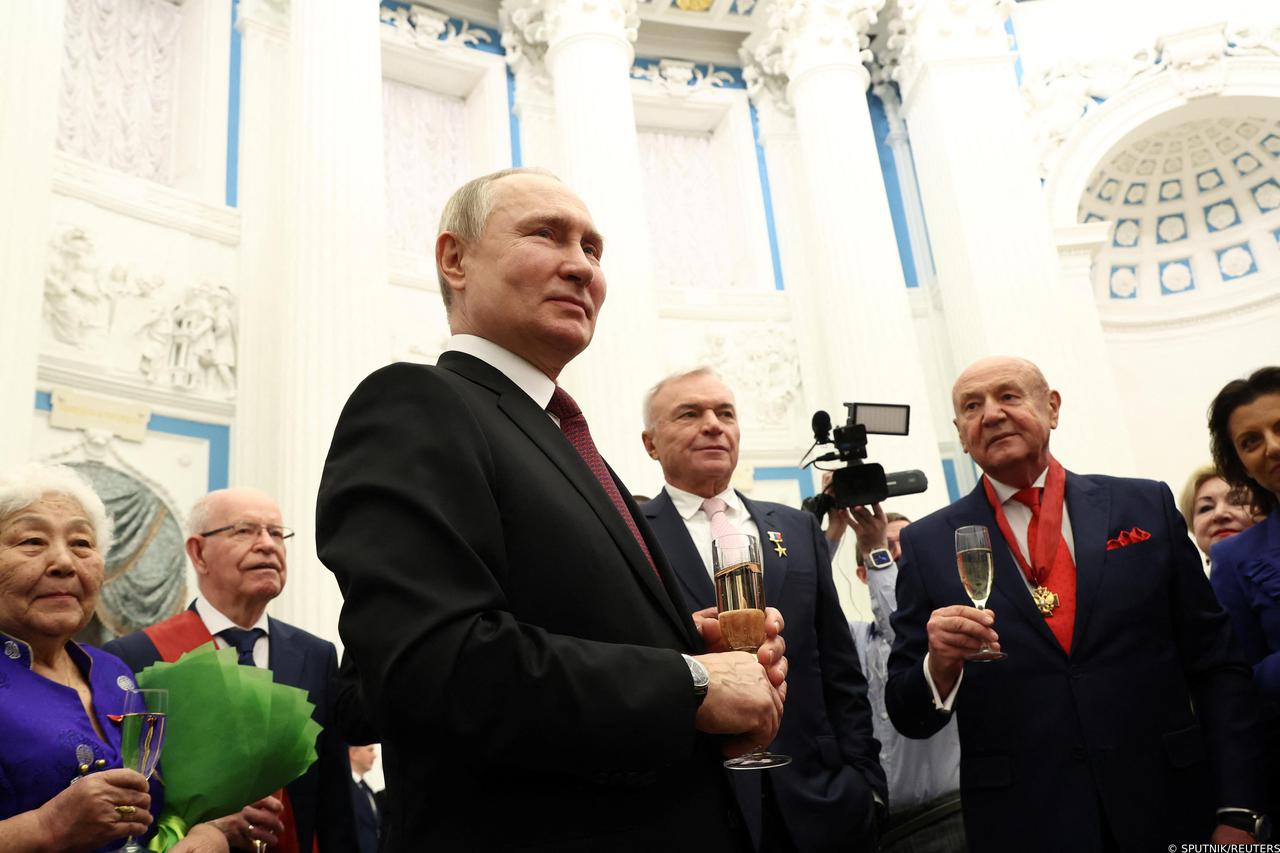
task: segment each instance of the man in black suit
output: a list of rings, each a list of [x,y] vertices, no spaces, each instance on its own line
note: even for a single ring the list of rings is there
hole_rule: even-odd
[[[396,364],[372,374],[357,388],[339,419],[319,493],[317,535],[321,559],[335,574],[346,599],[339,626],[384,743],[389,796],[385,844],[387,850],[455,849],[572,851],[741,848],[744,836],[719,764],[723,757],[772,740],[780,717],[785,671],[780,614],[770,611],[771,639],[756,657],[742,652],[705,654],[675,578],[629,494],[596,453],[583,416],[554,379],[589,344],[605,294],[601,238],[581,200],[550,174],[508,169],[466,184],[447,203],[436,245],[437,270],[454,338],[436,367]]]
[[[372,769],[377,757],[375,745],[349,746],[348,751],[351,768],[351,798],[355,821],[358,849],[357,853],[377,853],[380,833],[380,808],[375,794],[363,777]]]
[[[908,737],[928,737],[957,715],[961,753],[961,790],[967,837],[972,851],[1084,851],[1161,850],[1190,842],[1253,843],[1260,805],[1256,702],[1249,668],[1244,664],[1167,486],[1158,482],[1068,473],[1049,453],[1049,434],[1057,425],[1061,399],[1034,365],[1022,359],[990,358],[967,367],[953,386],[954,420],[962,445],[986,475],[970,495],[904,529],[886,707],[895,726]],[[972,608],[958,575],[954,532],[971,524],[990,529],[995,574],[986,611]],[[965,666],[984,641],[1009,657]]]
[[[212,492],[198,500],[190,514],[186,551],[196,571],[199,594],[189,609],[149,628],[111,641],[103,647],[138,671],[159,660],[174,660],[184,652],[213,640],[219,647],[236,647],[242,664],[269,669],[275,682],[305,689],[314,706],[313,717],[323,728],[316,742],[317,762],[285,788],[283,824],[275,812],[282,806],[274,797],[217,822],[237,849],[252,849],[251,840],[262,840],[287,853],[311,853],[314,842],[321,853],[348,853],[355,848],[354,820],[349,793],[350,772],[345,744],[333,728],[333,706],[337,684],[337,657],[334,644],[265,614],[268,603],[282,592],[287,576],[287,539],[292,536],[274,499],[258,490],[238,488]]]
[[[786,614],[789,668],[787,710],[771,750],[792,757],[790,765],[763,773],[733,772],[731,779],[758,850],[820,852],[875,848],[877,814],[888,799],[885,775],[878,762],[879,745],[874,736],[866,684],[833,581],[826,542],[814,515],[790,507],[747,499],[729,486],[738,459],[739,427],[733,392],[713,373],[704,368],[666,378],[651,390],[645,402],[644,444],[650,456],[661,463],[666,484],[656,499],[641,506],[680,581],[688,602],[713,616],[716,600],[710,572],[712,543],[718,511],[733,530],[755,536],[761,547],[766,601]]]

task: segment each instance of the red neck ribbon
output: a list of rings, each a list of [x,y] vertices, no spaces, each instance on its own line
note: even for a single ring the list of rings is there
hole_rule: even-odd
[[[1047,476],[1038,514],[1033,512],[1032,524],[1036,525],[1036,548],[1030,563],[1018,547],[1017,540],[1012,533],[1001,502],[988,476],[983,477],[985,493],[996,517],[998,526],[1023,573],[1034,586],[1042,586],[1052,567],[1062,536],[1062,525],[1065,485],[1065,470],[1057,460],[1050,455]],[[1028,530],[1027,542],[1032,539]]]

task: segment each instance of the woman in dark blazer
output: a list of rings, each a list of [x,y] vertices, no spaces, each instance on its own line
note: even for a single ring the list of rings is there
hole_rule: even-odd
[[[1280,366],[1262,367],[1247,378],[1227,383],[1210,406],[1209,425],[1215,462],[1229,483],[1248,489],[1258,514],[1266,517],[1262,522],[1212,546],[1210,581],[1223,607],[1227,610],[1237,637],[1254,672],[1255,681],[1264,700],[1271,787],[1269,815],[1280,815],[1280,508]]]

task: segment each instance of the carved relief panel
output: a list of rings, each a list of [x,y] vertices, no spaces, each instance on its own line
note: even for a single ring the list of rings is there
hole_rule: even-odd
[[[108,226],[100,229],[64,220],[57,225],[48,247],[48,259],[43,282],[43,355],[67,368],[136,385],[226,401],[235,397],[237,362],[237,301],[226,274],[234,257],[230,250],[198,272],[188,255],[195,254],[189,246],[167,245],[151,226],[133,223],[130,230],[151,232],[141,239]]]

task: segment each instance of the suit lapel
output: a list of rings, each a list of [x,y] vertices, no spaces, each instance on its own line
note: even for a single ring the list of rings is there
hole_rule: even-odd
[[[680,631],[681,636],[688,636],[688,614],[681,615],[644,555],[629,528],[588,466],[543,409],[498,370],[476,358],[458,352],[446,352],[439,359],[438,366],[460,375],[489,389],[498,395],[498,407],[558,469],[589,505],[614,540],[637,580],[648,592],[658,606]],[[625,487],[609,469],[621,494],[626,494]]]
[[[269,617],[268,667],[275,682],[293,686],[302,687],[302,677],[304,652],[299,643],[293,642],[291,626]]]
[[[778,554],[778,546],[769,540],[769,532],[782,533],[782,528],[773,511],[765,509],[762,505],[745,497],[739,492],[739,496],[756,526],[759,534],[766,603],[775,606],[779,600],[788,568],[788,554]],[[786,549],[785,536],[781,546]]]
[[[996,522],[995,516],[980,481],[975,489],[967,496],[951,506],[947,513],[952,529],[968,525],[985,525],[989,530],[992,537],[994,569],[993,588],[988,604],[998,615],[1014,611],[1031,626],[1032,630],[1060,654],[1065,654],[1032,599],[1024,577],[1012,554],[1012,545],[1006,542]],[[995,629],[1000,632],[998,624]]]
[[[1106,563],[1105,545],[1108,535],[1110,492],[1068,471],[1065,496],[1074,544],[1074,560],[1076,568],[1076,608],[1072,642],[1072,652],[1079,648],[1099,596],[1099,589]]]
[[[655,534],[688,601],[698,610],[716,604],[714,589],[709,574],[683,520],[675,508],[669,494],[664,488],[655,499],[644,505],[642,510],[652,527]]]

